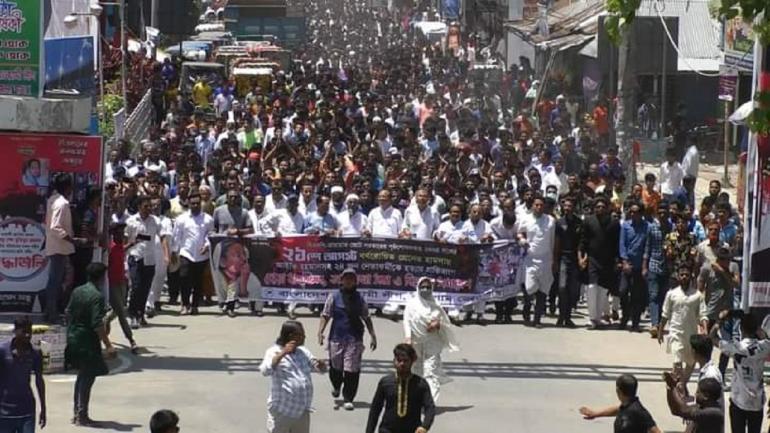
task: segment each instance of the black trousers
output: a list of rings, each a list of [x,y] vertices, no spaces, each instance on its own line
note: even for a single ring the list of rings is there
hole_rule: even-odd
[[[495,302],[495,310],[496,318],[501,318],[505,319],[509,318],[512,314],[517,304],[517,301],[515,297],[512,297],[506,300]]]
[[[547,295],[539,291],[534,294],[530,295],[525,293],[524,303],[523,310],[523,316],[525,321],[529,321],[531,316],[532,306],[532,299],[535,298],[534,317],[534,323],[540,323],[541,317],[545,314]]]
[[[181,281],[180,272],[178,268],[176,271],[167,273],[167,278],[168,292],[169,302],[172,303],[177,302],[179,298],[181,289]]]
[[[76,417],[87,417],[89,414],[89,406],[91,391],[95,381],[96,376],[91,373],[86,373],[82,370],[79,370],[76,379],[74,391],[73,412]]]
[[[559,307],[559,320],[571,320],[571,314],[572,310],[577,304],[580,293],[579,271],[576,255],[569,255],[560,257],[560,272],[557,280],[559,285],[558,305]]]
[[[186,307],[191,307],[197,309],[202,298],[202,284],[205,267],[209,264],[208,260],[197,262],[193,262],[182,256],[180,270],[179,272],[181,281],[181,292],[182,304]]]
[[[731,429],[732,433],[760,433],[763,416],[763,411],[746,411],[737,407],[731,400],[730,402],[729,409]]]
[[[634,269],[630,274],[623,273],[621,277],[620,292],[622,315],[621,324],[626,325],[630,319],[632,327],[638,327],[641,320],[641,316],[647,303],[648,295],[644,278],[642,277],[641,270]]]
[[[349,372],[332,368],[330,366],[329,371],[329,377],[334,389],[338,390],[342,387],[342,395],[345,402],[353,402],[358,390],[360,376],[360,372]]]
[[[155,271],[155,266],[146,266],[143,260],[138,260],[130,256],[129,261],[129,272],[131,280],[131,291],[128,310],[129,316],[138,319],[144,316],[145,308]]]

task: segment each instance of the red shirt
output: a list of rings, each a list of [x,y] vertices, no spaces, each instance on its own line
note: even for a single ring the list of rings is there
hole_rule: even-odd
[[[125,265],[125,253],[124,244],[119,244],[112,241],[110,243],[108,273],[108,280],[111,287],[116,284],[122,283],[126,282]]]
[[[604,135],[609,133],[608,114],[607,109],[598,105],[594,110],[593,114],[594,120],[594,125],[596,132],[600,135]]]

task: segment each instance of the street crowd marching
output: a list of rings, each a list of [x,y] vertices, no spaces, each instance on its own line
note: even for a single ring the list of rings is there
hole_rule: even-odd
[[[104,215],[110,236],[107,266],[87,262],[99,240],[100,192],[90,194],[87,208],[71,212],[67,198],[73,182],[65,173],[52,179],[55,192],[47,202],[46,248],[51,270],[46,292],[46,318],[56,324],[64,311],[70,327],[66,362],[79,370],[73,412],[75,424],[89,425],[88,400],[95,377],[106,373],[99,340],[114,354],[108,325],[116,317],[133,351],[138,347],[134,335],[162,308],[161,293],[167,289],[167,306],[181,305],[178,314],[195,316],[202,306],[218,304],[223,314],[236,318],[239,305],[247,305],[252,316],[264,315],[260,288],[242,277],[242,270],[211,258],[209,235],[279,237],[306,234],[414,239],[442,243],[488,243],[500,240],[518,241],[528,252],[520,265],[521,295],[494,304],[495,323],[509,323],[522,296],[524,324],[540,329],[546,317],[556,317],[556,326],[573,328],[573,314],[584,297],[589,328],[640,331],[647,311],[650,332],[673,356],[673,373],[665,380],[676,405],[686,397],[686,385],[697,364],[700,368],[698,405],[716,404],[731,355],[744,372],[733,377],[729,407],[733,431],[759,431],[764,395],[761,373],[770,345],[755,320],[731,313],[740,295],[741,218],[718,181],[710,182],[708,196],[695,200],[699,156],[696,142],[675,142],[657,171],[645,174],[644,181],[630,186],[626,168],[609,140],[608,104],[605,100],[578,102],[572,89],[554,84],[538,96],[539,81],[526,60],[509,68],[500,86],[490,86],[473,73],[475,65],[496,63],[496,55],[470,34],[448,47],[433,44],[412,29],[412,24],[434,13],[423,8],[374,11],[361,1],[307,3],[310,36],[289,69],[277,73],[267,89],[256,85],[241,99],[230,82],[196,81],[189,98],[177,92],[180,66],[172,59],[153,66],[153,99],[160,123],[142,143],[113,142],[106,168]],[[312,393],[311,370],[328,371],[335,391],[350,410],[357,390],[365,329],[377,345],[367,303],[356,292],[355,269],[342,272],[342,288],[320,306],[319,343],[329,346],[329,366],[302,347],[306,334],[299,321],[286,321],[274,346],[267,350],[260,370],[272,379],[268,426],[270,432],[308,431]],[[433,280],[421,279],[413,298],[403,309],[387,305],[383,314],[403,316],[406,343],[393,350],[397,373],[380,380],[366,432],[375,431],[382,407],[386,408],[379,432],[424,432],[431,427],[441,382],[441,351],[458,349],[453,332],[456,323],[486,320],[486,304],[447,313],[432,299]],[[617,382],[622,404],[606,410],[580,409],[587,418],[609,415],[639,423],[635,379],[623,376]],[[179,419],[164,411],[157,432],[169,432]],[[97,289],[106,273],[109,286],[109,316]],[[691,407],[671,405],[676,414],[701,423]],[[722,351],[716,369],[708,363],[713,343]],[[274,304],[293,320],[297,305]],[[21,344],[28,323],[22,321],[14,344]],[[0,363],[15,348],[0,345]],[[0,392],[0,424],[7,416]]]

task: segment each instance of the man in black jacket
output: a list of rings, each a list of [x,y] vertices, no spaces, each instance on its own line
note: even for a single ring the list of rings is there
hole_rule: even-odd
[[[381,378],[371,405],[367,426],[366,433],[374,433],[384,405],[385,411],[379,426],[378,433],[427,433],[433,422],[435,415],[435,406],[428,383],[421,377],[411,373],[411,367],[417,357],[415,350],[411,345],[403,343],[398,345],[393,349],[394,356],[395,374],[389,374]]]
[[[617,265],[620,224],[611,217],[608,200],[602,195],[598,195],[594,200],[594,214],[586,217],[583,224],[583,233],[579,255],[579,262],[582,269],[587,270],[587,295],[589,315],[591,323],[590,327],[594,329],[607,323],[602,321],[602,316],[608,306],[608,291],[615,291],[618,283]]]

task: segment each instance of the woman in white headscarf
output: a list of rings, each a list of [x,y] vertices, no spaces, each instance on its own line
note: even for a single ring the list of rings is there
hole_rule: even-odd
[[[442,307],[438,305],[433,296],[434,283],[432,279],[423,276],[418,282],[416,292],[406,305],[404,312],[404,328],[406,342],[413,345],[419,358],[413,365],[414,374],[423,377],[429,384],[434,402],[438,400],[440,385],[452,381],[443,373],[441,354],[444,349],[455,351],[459,349],[452,330],[453,326],[448,316]]]

